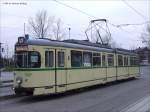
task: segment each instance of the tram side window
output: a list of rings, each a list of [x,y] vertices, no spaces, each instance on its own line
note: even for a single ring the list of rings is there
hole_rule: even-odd
[[[65,59],[64,56],[64,52],[60,51],[58,53],[58,67],[64,67],[65,63],[64,64]]]
[[[124,59],[124,66],[128,66],[128,56],[125,56]]]
[[[91,67],[92,65],[92,53],[88,52],[83,52],[83,66],[86,67]]]
[[[118,66],[123,66],[123,56],[122,55],[118,55]]]
[[[54,62],[54,58],[53,51],[45,51],[45,66],[48,67],[53,67]]]
[[[81,67],[82,65],[82,52],[80,51],[76,51],[72,50],[71,53],[71,66],[74,67]]]
[[[40,55],[38,52],[32,51],[34,52],[30,52],[29,55],[30,56],[29,61],[30,59],[29,63],[30,67],[35,68],[39,68],[41,66]]]
[[[97,66],[95,67],[100,66],[101,66],[101,54],[99,53],[93,53],[93,66]]]
[[[29,51],[27,52],[17,52],[15,58],[16,63],[16,67],[21,68],[39,68],[41,66],[41,62],[40,53],[35,51]]]
[[[102,55],[102,66],[105,67],[106,65],[106,55]]]
[[[138,65],[138,61],[136,57],[130,57],[130,65],[133,66]]]
[[[139,58],[135,57],[135,65],[139,65]]]
[[[114,66],[114,55],[112,54],[108,54],[107,57],[108,62],[108,66]]]
[[[28,52],[18,52],[20,53],[16,53],[15,58],[16,63],[16,67],[21,68],[27,68],[28,66]]]

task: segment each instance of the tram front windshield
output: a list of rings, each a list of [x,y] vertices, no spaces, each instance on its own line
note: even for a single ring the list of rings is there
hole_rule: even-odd
[[[19,68],[39,68],[41,65],[40,54],[37,52],[33,51],[29,51],[27,52],[17,52],[15,56],[16,63],[16,67]]]

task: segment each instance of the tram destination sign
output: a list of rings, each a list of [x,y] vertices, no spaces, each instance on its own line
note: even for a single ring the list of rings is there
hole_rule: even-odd
[[[16,48],[16,51],[27,51],[28,50],[28,46],[24,45],[25,46],[16,46],[15,50]]]

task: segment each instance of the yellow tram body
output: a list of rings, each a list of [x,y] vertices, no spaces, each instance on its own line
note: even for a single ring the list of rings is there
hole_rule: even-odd
[[[139,67],[136,62],[136,54],[128,51],[119,51],[109,48],[101,48],[73,43],[64,42],[60,41],[54,41],[43,39],[30,40],[26,40],[22,37],[24,40],[19,43],[19,39],[15,47],[15,52],[18,57],[17,61],[18,65],[16,66],[14,78],[14,87],[16,94],[24,92],[26,93],[30,93],[34,95],[52,94],[59,93],[79,88],[100,84],[104,84],[110,82],[118,80],[127,79],[132,77],[136,78],[139,74]],[[31,52],[31,56],[25,56],[27,52]],[[24,61],[29,60],[33,62],[26,62]],[[20,53],[24,53],[23,55]],[[31,65],[27,64],[30,63]],[[30,67],[33,66],[35,67]]]

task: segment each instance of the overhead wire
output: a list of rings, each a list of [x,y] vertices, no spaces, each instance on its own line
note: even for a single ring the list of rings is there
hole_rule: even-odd
[[[145,16],[138,11],[125,0],[122,0],[125,4],[137,14],[145,20],[147,18]]]
[[[52,0],[54,1],[61,5],[65,6],[79,12],[90,17],[92,17],[96,19],[99,17],[97,17],[92,15],[87,13],[87,12],[81,10],[77,8],[75,8],[71,6],[61,2],[57,0]],[[146,21],[146,22],[135,24],[122,24],[116,25],[109,22],[111,25],[116,27],[123,26],[136,25],[142,25],[148,23],[150,23],[150,21]],[[137,11],[135,12],[141,15],[141,16],[145,18],[144,15],[143,15],[140,13],[130,5],[124,0],[121,1],[123,1],[127,4],[134,10]],[[108,21],[108,20],[107,19],[107,21]]]
[[[122,24],[116,25],[114,24],[109,22],[109,24],[115,27],[121,27],[132,26],[136,26],[140,25],[149,24],[150,22],[150,21],[145,21],[147,22],[140,23],[130,24],[132,23]]]
[[[61,2],[57,0],[52,0],[55,2],[66,7],[71,8],[71,9],[81,13],[88,16],[89,17],[97,19],[98,17],[92,15],[88,13],[77,8],[75,8],[71,6]],[[144,23],[130,24],[122,24],[116,25],[112,23],[107,20],[108,24],[112,25],[112,26],[120,29],[124,31],[122,28],[119,27],[124,27],[132,25],[132,26],[137,25],[141,25],[145,24],[150,23],[150,21],[142,22]],[[134,8],[124,0],[122,0],[125,4],[133,10],[144,19],[147,19],[145,17]],[[21,16],[17,16],[17,17],[24,18],[26,17]]]
[[[97,19],[98,17],[92,15],[87,13],[87,12],[81,10],[77,8],[75,8],[71,6],[61,2],[57,0],[52,0],[58,3],[59,4],[72,9],[83,14],[89,16],[87,17],[91,17]],[[137,25],[141,25],[145,24],[150,23],[150,21],[142,22],[144,23],[130,24],[120,24],[116,25],[112,23],[107,20],[108,24],[109,24],[114,27],[121,29],[119,30],[126,31],[119,27],[133,26]],[[134,8],[124,0],[122,0],[125,4],[133,10],[144,19],[147,19],[143,16],[145,15],[143,15]],[[87,32],[87,29],[89,30],[89,26],[86,30],[85,32]],[[92,28],[91,26],[90,30]],[[111,33],[110,34],[111,36]]]
[[[94,16],[90,14],[88,14],[88,13],[81,10],[77,8],[72,7],[69,5],[63,3],[57,0],[52,0],[54,1],[61,5],[65,6],[79,12],[90,17],[96,18],[98,18]]]
[[[75,8],[71,6],[61,2],[57,0],[52,0],[54,1],[61,5],[65,6],[79,12],[90,17],[92,17],[96,19],[97,18],[99,17],[97,17],[92,15],[87,13],[87,12],[81,10],[77,8]],[[111,24],[108,20],[106,21],[110,23],[109,24],[115,27],[123,27],[133,25],[141,25],[145,24],[150,23],[150,21],[142,22],[144,23],[130,24],[122,24],[116,25],[112,23]],[[122,0],[122,1],[132,8],[132,9],[136,11],[137,14],[137,11],[139,15],[140,14],[142,16],[144,16],[140,13],[135,9],[124,0]],[[15,15],[10,14],[8,15],[13,16],[21,18],[26,18],[26,17]]]

